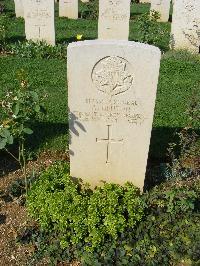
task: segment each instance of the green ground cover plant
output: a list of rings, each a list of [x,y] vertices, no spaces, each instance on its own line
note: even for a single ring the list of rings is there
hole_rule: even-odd
[[[40,175],[39,179],[34,183],[29,193],[27,204],[29,212],[39,223],[39,230],[32,228],[31,237],[28,241],[35,243],[37,251],[33,259],[34,263],[47,255],[51,260],[52,265],[64,261],[69,262],[75,259],[81,261],[82,265],[165,265],[199,265],[200,259],[200,226],[199,222],[200,214],[200,179],[194,179],[187,182],[168,182],[156,187],[141,195],[137,188],[130,184],[123,186],[112,184],[106,184],[92,191],[81,182],[74,182],[69,176],[69,165],[65,163],[57,163]],[[23,234],[17,239],[22,242]]]

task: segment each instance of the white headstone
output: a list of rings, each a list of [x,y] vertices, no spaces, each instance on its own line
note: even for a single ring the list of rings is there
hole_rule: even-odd
[[[54,0],[24,0],[24,6],[25,26],[26,40],[40,41],[44,41],[49,44],[51,45],[55,45],[55,36],[54,15]]]
[[[151,3],[151,0],[140,0],[140,3]]]
[[[160,17],[161,18],[157,21],[164,22],[168,22],[169,18],[170,8],[170,0],[151,0],[151,11],[157,11],[159,13]]]
[[[70,159],[71,175],[88,182],[93,186],[97,185],[102,181],[124,184],[127,180],[133,183],[142,189],[144,181],[148,154],[154,111],[161,53],[159,49],[149,45],[125,41],[100,41],[96,40],[73,43],[68,46],[68,91],[69,108],[70,112],[69,116],[70,140]]]
[[[99,3],[99,11],[98,32],[98,38],[101,39],[111,39],[128,40],[129,32],[130,9],[130,0],[100,0]]]
[[[14,0],[15,6],[15,11],[16,17],[24,17],[24,13],[23,0]]]
[[[200,0],[174,0],[173,13],[172,25],[171,32],[171,47],[175,49],[187,49],[192,52],[199,53],[200,45]]]
[[[62,17],[66,17],[72,19],[77,19],[78,17],[78,0],[59,0],[59,16]]]

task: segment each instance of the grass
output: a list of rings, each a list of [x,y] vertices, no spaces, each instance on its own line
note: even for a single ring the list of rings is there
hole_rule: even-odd
[[[29,146],[36,151],[44,149],[62,150],[66,148],[68,143],[68,133],[67,129],[68,125],[67,119],[67,90],[66,61],[57,59],[32,59],[20,58],[13,56],[0,56],[0,97],[6,91],[16,86],[15,77],[17,70],[24,68],[29,74],[29,78],[32,87],[41,94],[48,93],[48,99],[44,102],[48,115],[42,118],[34,127],[34,134],[29,140]],[[155,113],[150,150],[150,157],[162,160],[166,154],[166,150],[169,142],[173,141],[173,136],[175,131],[186,126],[188,122],[185,112],[190,99],[193,88],[200,84],[200,57],[184,52],[174,52],[168,51],[169,41],[170,23],[158,23],[158,27],[166,30],[165,36],[158,38],[158,45],[165,53],[162,57]],[[83,34],[85,39],[93,39],[97,38],[97,20],[86,19],[72,20],[57,17],[57,6],[56,8],[56,37],[57,43],[70,42],[78,33]],[[23,19],[15,19],[12,0],[6,0],[6,11],[10,18],[10,26],[8,38],[8,42],[12,43],[25,38],[24,31],[24,23]],[[137,40],[139,34],[138,30],[137,17],[149,10],[149,4],[132,4],[131,9],[130,34],[130,40]],[[80,11],[84,8],[81,3]]]

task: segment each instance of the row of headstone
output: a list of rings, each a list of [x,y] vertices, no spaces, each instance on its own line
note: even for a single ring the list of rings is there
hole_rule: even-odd
[[[78,0],[59,0],[59,16],[62,17],[66,17],[72,19],[77,19],[78,17]],[[15,11],[16,17],[24,17],[24,9],[27,1],[25,0],[14,0],[15,6]],[[84,2],[88,2],[88,0],[83,0]],[[40,0],[37,0],[38,3],[40,3]],[[57,0],[54,0],[54,2],[57,2]]]
[[[171,47],[175,49],[188,49],[198,53],[200,44],[200,0],[174,0],[174,8],[172,24],[172,38]],[[22,2],[22,0],[15,0],[16,8],[16,16],[24,16],[25,20],[25,26],[26,38],[33,41],[44,40],[51,45],[55,44],[54,8],[54,0],[27,0]],[[130,0],[116,0],[118,1],[101,0],[99,3],[99,11],[98,34],[98,39],[119,39],[128,40],[129,32],[130,8]],[[169,0],[152,0],[151,7],[152,10],[159,10],[162,15],[159,21],[167,21],[169,16],[170,2]],[[78,5],[76,1],[70,0],[60,0],[59,3],[64,5],[67,1],[67,5],[72,7],[67,9],[68,16],[73,17],[78,14]]]

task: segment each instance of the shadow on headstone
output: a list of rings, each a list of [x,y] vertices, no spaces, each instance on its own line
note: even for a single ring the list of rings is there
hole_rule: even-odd
[[[86,132],[85,128],[82,123],[79,122],[77,116],[69,110],[69,122],[70,126],[69,133],[70,133],[69,144],[71,144],[71,138],[72,134],[76,134],[74,135],[79,136],[79,132],[80,130],[84,132]],[[74,151],[70,150],[69,149],[69,154],[73,156],[74,156]]]

